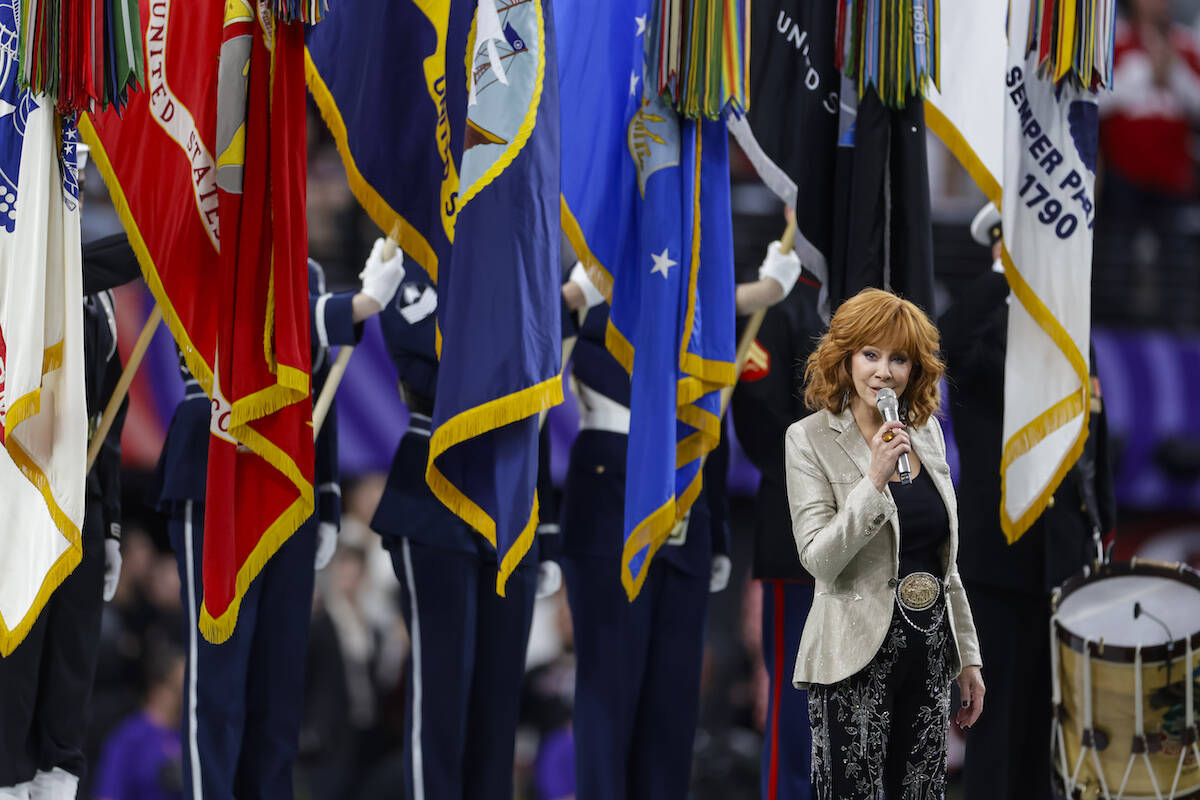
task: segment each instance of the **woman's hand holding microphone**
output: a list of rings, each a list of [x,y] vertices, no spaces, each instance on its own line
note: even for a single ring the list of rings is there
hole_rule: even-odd
[[[872,457],[868,472],[868,476],[878,491],[882,492],[887,483],[895,472],[900,454],[911,453],[911,443],[904,425],[898,421],[885,421],[869,442]]]

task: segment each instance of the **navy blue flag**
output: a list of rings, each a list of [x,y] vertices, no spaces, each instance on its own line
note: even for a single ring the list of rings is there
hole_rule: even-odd
[[[454,248],[439,280],[440,361],[427,481],[438,498],[495,545],[500,563],[497,590],[503,595],[505,581],[530,548],[538,520],[538,415],[563,400],[561,373],[561,233],[558,204],[560,148],[558,85],[550,0],[510,3],[500,12],[491,0],[480,0],[474,39],[467,50],[472,66]]]
[[[681,120],[656,90],[658,77],[648,72],[646,40],[655,41],[656,4],[648,0],[617,0],[601,4],[580,0],[559,0],[556,6],[560,38],[563,138],[563,215],[565,230],[595,284],[610,298],[611,308],[606,340],[610,351],[632,376],[621,580],[631,600],[640,590],[654,554],[687,513],[701,490],[701,459],[720,442],[719,391],[735,381],[734,293],[727,136],[724,122]]]
[[[550,0],[418,2],[414,1],[342,0],[308,36],[308,84],[338,144],[354,193],[372,217],[437,284],[439,367],[427,483],[440,500],[495,546],[499,562],[498,593],[531,546],[537,520],[538,414],[562,401],[560,312],[561,288],[559,201],[560,140],[557,71]]]
[[[323,22],[309,29],[306,42],[306,79],[310,91],[338,146],[352,191],[376,224],[396,240],[403,251],[425,269],[435,282],[452,245],[460,191],[458,165],[462,155],[467,103],[466,46],[475,10],[474,0],[446,0],[436,3],[407,0],[343,0],[332,5]]]

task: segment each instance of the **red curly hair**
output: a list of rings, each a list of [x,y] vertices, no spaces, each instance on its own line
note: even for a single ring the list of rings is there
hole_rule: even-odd
[[[828,329],[807,361],[804,376],[806,405],[813,410],[826,409],[836,414],[847,408],[853,390],[849,364],[851,356],[865,346],[875,346],[905,352],[912,360],[912,373],[900,401],[909,425],[924,425],[940,406],[939,383],[945,368],[939,353],[940,336],[938,330],[919,306],[890,292],[878,289],[866,289],[842,303],[834,315]]]

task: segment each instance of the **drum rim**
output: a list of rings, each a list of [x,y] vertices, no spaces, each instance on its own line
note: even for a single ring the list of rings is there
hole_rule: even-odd
[[[1070,800],[1082,800],[1084,795],[1082,787],[1077,786],[1073,792],[1068,794],[1065,789],[1067,778],[1062,773],[1060,765],[1054,764],[1052,768],[1051,775],[1055,797],[1061,799],[1066,798]],[[1177,800],[1194,800],[1200,797],[1200,788],[1193,787],[1185,790],[1184,794],[1176,794],[1172,796]],[[1153,800],[1154,795],[1146,795],[1143,800],[1149,800]],[[1137,796],[1138,800],[1142,800],[1144,796]]]
[[[1200,590],[1200,572],[1181,562],[1167,562],[1152,560],[1140,560],[1135,557],[1127,562],[1108,562],[1095,569],[1085,567],[1053,591],[1051,603],[1056,638],[1078,654],[1085,654],[1085,639],[1066,629],[1056,617],[1061,601],[1082,587],[1110,577],[1127,576],[1156,576],[1176,580]],[[1189,638],[1193,651],[1200,650],[1200,629],[1194,633],[1163,644],[1140,648],[1142,662],[1157,662],[1184,656]],[[1137,647],[1102,644],[1096,641],[1086,641],[1086,655],[1102,661],[1127,664],[1135,663]]]

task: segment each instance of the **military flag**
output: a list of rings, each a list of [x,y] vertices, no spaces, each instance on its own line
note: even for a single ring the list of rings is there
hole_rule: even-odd
[[[538,515],[536,490],[538,413],[561,402],[559,167],[558,88],[552,13],[546,0],[429,3],[344,0],[308,35],[308,85],[337,143],[355,195],[370,215],[438,284],[439,371],[427,481],[436,496],[496,548],[499,562],[498,593],[531,545]]]
[[[88,429],[83,365],[82,276],[75,126],[69,118],[58,118],[49,99],[18,88],[15,54],[5,52],[0,101],[0,498],[0,655],[7,656],[21,643],[53,592],[81,561],[85,487],[85,460]],[[11,6],[0,5],[0,36],[14,37],[18,28]]]
[[[559,220],[560,152],[558,83],[553,14],[549,0],[496,4],[494,0],[480,0],[468,57],[471,68],[453,252],[440,269],[438,323],[441,343],[427,482],[437,497],[495,546],[499,563],[497,591],[503,595],[506,580],[531,547],[540,514],[537,494],[539,413],[561,402],[561,229]]]
[[[733,115],[728,126],[764,183],[795,211],[797,231],[793,248],[803,263],[822,283],[821,306],[827,303],[828,265],[832,258],[833,198],[840,103],[840,74],[835,66],[836,4],[806,0],[758,0],[751,6],[750,99],[747,113]]]
[[[727,139],[724,121],[682,120],[660,92],[655,43],[661,41],[661,4],[638,0],[599,4],[563,0],[557,4],[563,132],[563,214],[565,230],[595,284],[612,302],[606,346],[631,375],[630,426],[627,465],[622,582],[631,600],[640,591],[653,556],[691,506],[701,489],[700,459],[719,443],[719,390],[735,382],[732,250]]]
[[[213,402],[207,484],[201,632],[213,643],[226,640],[236,624],[240,600],[263,565],[313,511],[309,333],[306,265],[303,46],[302,24],[277,21],[267,5],[238,1],[201,7],[168,2],[144,3],[141,9],[149,91],[135,95],[121,117],[110,111],[83,120],[84,131],[147,280],[189,368]]]
[[[1082,449],[1088,431],[1089,389],[1090,286],[1095,202],[1095,174],[1098,145],[1098,107],[1091,89],[1111,82],[1112,0],[1055,6],[1038,0],[1016,0],[1010,5],[1004,103],[1004,146],[1002,211],[1004,272],[1015,297],[1009,314],[1003,431],[1001,525],[1011,543],[1039,516]]]

